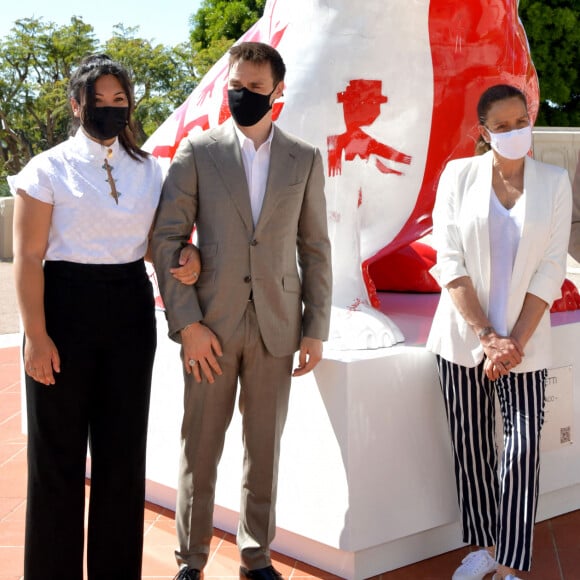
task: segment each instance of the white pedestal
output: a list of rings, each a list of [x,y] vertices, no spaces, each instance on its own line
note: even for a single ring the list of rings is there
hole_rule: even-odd
[[[402,330],[407,339],[404,345],[373,351],[328,351],[314,373],[293,381],[288,419],[282,443],[277,511],[277,534],[273,549],[348,579],[361,579],[424,559],[461,546],[451,453],[444,409],[433,356],[423,348],[438,295],[382,294],[383,308]],[[159,313],[159,344],[154,375],[148,451],[148,499],[174,509],[182,402],[182,380],[178,346],[167,340],[163,313]],[[539,519],[580,508],[580,451],[576,444],[543,455]],[[235,533],[240,493],[242,451],[240,415],[236,413],[227,435],[225,451],[220,464],[214,522],[217,527]],[[580,336],[580,312],[554,315],[554,367],[573,365],[578,355]],[[580,397],[574,397],[574,425],[580,424]],[[574,390],[579,393],[578,379],[574,376]]]

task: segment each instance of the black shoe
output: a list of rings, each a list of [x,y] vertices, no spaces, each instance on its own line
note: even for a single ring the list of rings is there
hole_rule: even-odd
[[[201,574],[200,570],[185,566],[180,569],[178,573],[174,578],[174,580],[200,580]]]
[[[240,568],[240,575],[246,578],[253,580],[282,580],[282,575],[270,565],[266,567],[258,569],[250,570],[242,566]]]

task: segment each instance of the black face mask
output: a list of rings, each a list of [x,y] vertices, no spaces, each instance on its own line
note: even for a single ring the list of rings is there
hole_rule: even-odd
[[[88,134],[97,139],[102,141],[111,139],[119,135],[127,124],[129,111],[129,107],[107,107],[95,107],[83,123],[84,128]]]
[[[270,97],[275,89],[270,94],[266,95],[253,92],[244,87],[240,89],[228,89],[228,101],[231,114],[238,125],[244,127],[252,126],[258,123],[271,108]]]

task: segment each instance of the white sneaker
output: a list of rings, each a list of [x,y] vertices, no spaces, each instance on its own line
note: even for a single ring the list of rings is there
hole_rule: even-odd
[[[486,549],[476,551],[472,552],[463,559],[461,565],[454,573],[451,580],[482,580],[488,574],[497,570],[498,565]]]

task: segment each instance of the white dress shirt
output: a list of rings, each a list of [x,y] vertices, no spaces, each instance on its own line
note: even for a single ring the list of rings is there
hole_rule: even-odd
[[[270,160],[270,153],[273,134],[273,125],[268,138],[256,151],[254,142],[243,134],[234,122],[236,134],[240,143],[243,163],[248,185],[254,226],[257,224],[263,203],[267,182]]]
[[[149,232],[161,192],[162,172],[157,160],[151,156],[139,162],[131,158],[116,139],[109,148],[89,139],[80,128],[74,137],[34,157],[17,175],[7,178],[12,192],[15,196],[18,189],[25,191],[29,196],[53,206],[52,217],[45,260],[61,260],[89,264],[116,264],[133,262],[143,257],[146,251]],[[104,158],[108,159],[119,196],[117,204],[112,196],[104,164]]]

